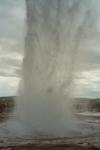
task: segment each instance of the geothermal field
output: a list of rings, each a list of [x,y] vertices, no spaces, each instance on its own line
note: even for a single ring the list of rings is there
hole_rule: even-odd
[[[88,99],[89,100],[84,99],[84,100],[86,104],[92,110],[85,109],[85,111],[82,110],[84,110],[83,103],[80,98],[80,102],[78,98],[78,102],[80,103],[75,106],[79,108],[74,116],[76,119],[78,128],[74,129],[74,131],[68,133],[68,132],[69,131],[65,132],[65,136],[56,136],[44,135],[43,133],[39,133],[35,135],[29,132],[23,123],[23,125],[22,125],[19,120],[14,113],[15,105],[14,98],[12,97],[1,97],[0,100],[0,149],[2,150],[6,149],[17,150],[68,150],[85,150],[83,149],[90,150],[99,150],[100,148],[100,112],[98,109],[98,105],[100,105],[100,104],[99,100],[95,99],[94,100]],[[80,110],[81,107],[81,112]]]
[[[90,74],[92,78],[94,75],[87,72],[90,71],[89,65],[95,68],[96,65],[92,65],[89,63],[93,62],[93,57],[89,60],[91,53],[96,56],[93,50],[93,46],[97,44],[96,50],[98,50],[100,45],[96,43],[96,39],[92,39],[91,46],[89,42],[87,45],[87,39],[90,43],[90,38],[99,32],[95,33],[94,28],[96,20],[94,19],[97,11],[94,13],[94,6],[97,7],[95,3],[96,0],[86,0],[25,0],[26,12],[24,46],[24,51],[23,60],[20,71],[20,78],[17,95],[16,97],[1,97],[0,104],[0,149],[3,150],[70,150],[100,150],[100,99],[93,99],[93,91],[89,93],[88,90],[88,83],[98,82],[100,77],[97,73],[100,71],[94,71],[98,76],[90,80]],[[94,88],[98,95],[100,87],[90,83],[90,88]],[[88,80],[84,79],[79,80],[79,74],[84,73]],[[79,90],[75,87],[80,83],[87,88],[85,90],[80,86]],[[17,15],[22,10],[18,9],[15,13]],[[81,98],[81,94],[85,97],[92,97],[92,98]],[[93,51],[87,53],[87,48]],[[100,60],[98,59],[95,58],[95,62]],[[100,22],[98,22],[98,29],[99,28]],[[13,40],[12,45],[16,44]],[[12,90],[14,86],[12,83]],[[77,92],[80,96],[76,94]],[[99,39],[100,35],[98,35]],[[81,92],[79,92],[81,88]]]

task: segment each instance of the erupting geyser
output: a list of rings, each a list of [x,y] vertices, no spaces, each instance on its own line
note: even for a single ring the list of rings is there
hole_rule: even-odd
[[[73,122],[72,111],[72,101],[69,95],[71,88],[71,84],[73,75],[74,61],[77,50],[78,40],[80,32],[80,28],[82,20],[79,20],[79,1],[61,0],[26,0],[27,12],[27,32],[25,42],[25,54],[23,62],[23,67],[21,84],[19,97],[17,101],[18,105],[18,111],[20,118],[24,124],[28,127],[33,130],[34,134],[37,133],[41,133],[49,135],[63,135],[71,131],[73,127],[72,126]]]

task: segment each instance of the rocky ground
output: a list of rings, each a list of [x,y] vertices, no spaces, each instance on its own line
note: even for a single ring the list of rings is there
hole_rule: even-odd
[[[35,143],[34,142],[32,143],[17,145],[19,144],[15,145],[5,146],[0,147],[0,150],[100,150],[100,147],[95,145],[96,144],[91,144],[85,141],[86,142],[81,142],[75,143],[75,140],[72,144],[72,141],[68,143],[67,138],[65,143],[64,144],[62,140],[65,140],[63,139],[58,139],[61,140],[57,143],[55,143],[52,139],[52,143],[50,140],[45,140],[44,144],[42,141],[41,143],[41,140]]]
[[[52,138],[34,139],[30,141],[32,142],[19,142],[7,144],[3,144],[4,141],[0,140],[0,150],[99,150],[100,148],[100,134],[96,133],[88,136],[81,136],[70,138]],[[9,113],[10,115],[14,108],[14,104],[12,100],[10,101],[8,101],[2,100],[0,104],[0,121],[1,123],[7,121],[5,120],[9,119]],[[85,117],[82,118],[82,116],[77,116],[80,118],[85,119]],[[95,120],[95,117],[92,118]],[[96,118],[96,119],[100,119],[100,118]]]

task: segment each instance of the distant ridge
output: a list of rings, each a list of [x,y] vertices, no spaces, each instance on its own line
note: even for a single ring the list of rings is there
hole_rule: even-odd
[[[13,99],[17,96],[2,96],[1,98],[0,96],[0,101],[13,100],[15,100]]]

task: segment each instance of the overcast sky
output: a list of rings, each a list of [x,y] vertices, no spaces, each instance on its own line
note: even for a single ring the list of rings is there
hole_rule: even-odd
[[[15,95],[18,84],[19,79],[20,69],[22,61],[23,54],[24,40],[25,22],[25,4],[24,0],[0,0],[0,96],[11,95]]]
[[[23,56],[24,46],[25,24],[25,1],[23,0],[0,0],[0,96],[13,95],[15,95],[18,87],[19,77],[20,79],[20,73]],[[78,53],[79,58],[78,62],[81,62],[77,71],[76,76],[75,83],[77,88],[74,89],[76,89],[75,93],[77,93],[76,96],[91,97],[100,97],[100,1],[98,0],[80,0],[83,1],[88,1],[90,9],[88,16],[86,26],[85,24],[83,35],[81,38],[83,38],[80,42],[78,48],[80,52],[79,55]],[[82,17],[81,13],[79,17]]]

